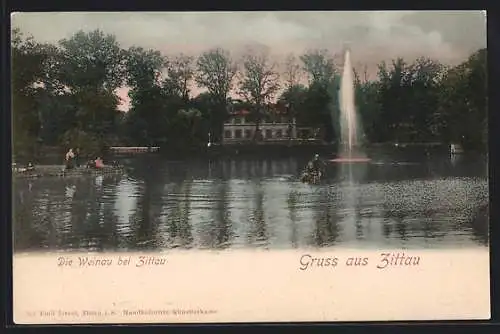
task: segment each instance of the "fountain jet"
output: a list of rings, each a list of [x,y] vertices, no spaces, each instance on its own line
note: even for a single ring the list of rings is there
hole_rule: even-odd
[[[350,50],[346,49],[344,57],[344,63],[339,94],[340,110],[340,138],[339,157],[330,161],[335,162],[366,162],[370,160],[362,154],[359,142],[360,130],[358,127],[359,124],[356,113],[355,99],[354,74],[350,56]]]

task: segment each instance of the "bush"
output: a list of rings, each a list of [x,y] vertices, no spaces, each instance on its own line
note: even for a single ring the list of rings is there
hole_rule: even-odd
[[[104,140],[94,135],[78,129],[72,129],[67,131],[62,135],[61,142],[68,151],[69,147],[74,149],[79,148],[81,152],[82,156],[96,156],[101,155],[105,147]]]
[[[13,143],[12,152],[12,156],[13,162],[18,162],[22,163],[33,160],[35,157],[36,147],[37,143],[35,138],[25,132],[17,131],[14,134],[12,139]]]

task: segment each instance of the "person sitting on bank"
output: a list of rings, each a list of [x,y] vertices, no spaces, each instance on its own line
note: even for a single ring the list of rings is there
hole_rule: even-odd
[[[75,155],[72,148],[70,148],[66,154],[65,159],[66,170],[67,169],[72,169],[74,166],[74,161]]]
[[[97,157],[95,160],[95,168],[104,168],[104,164],[102,159],[100,158],[102,157]]]
[[[28,172],[33,171],[35,170],[34,165],[30,162],[24,167],[19,167],[21,168],[15,167],[14,171],[19,172]],[[13,166],[17,166],[18,165],[14,163]]]

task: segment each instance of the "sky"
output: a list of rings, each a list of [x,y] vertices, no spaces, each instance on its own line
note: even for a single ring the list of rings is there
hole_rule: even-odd
[[[347,12],[282,12],[270,12],[79,12],[14,13],[12,17],[12,26],[42,42],[54,42],[69,37],[77,31],[100,29],[107,33],[114,34],[122,47],[127,48],[133,45],[156,49],[167,55],[182,53],[194,56],[213,47],[222,47],[230,51],[236,59],[250,47],[266,47],[273,58],[279,62],[292,52],[298,55],[309,49],[327,49],[334,54],[340,53],[345,46],[349,46],[354,67],[362,69],[366,67],[371,78],[375,75],[377,63],[400,57],[412,59],[422,56],[430,57],[449,64],[456,64],[464,60],[477,49],[486,47],[486,14],[482,11],[395,11]]]

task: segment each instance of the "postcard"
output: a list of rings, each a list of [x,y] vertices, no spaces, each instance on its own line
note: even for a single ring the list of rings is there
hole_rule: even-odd
[[[13,246],[13,311],[15,324],[196,323],[453,320],[490,318],[487,82],[485,13],[480,11],[346,12],[20,12],[12,14]]]

